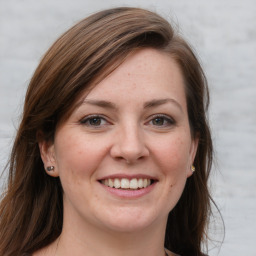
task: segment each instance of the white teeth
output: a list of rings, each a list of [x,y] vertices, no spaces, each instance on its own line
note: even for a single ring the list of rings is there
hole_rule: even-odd
[[[122,178],[121,181],[121,188],[123,188],[127,189],[131,186],[130,185],[129,183],[130,183],[128,179],[124,178]]]
[[[144,179],[143,182],[143,187],[146,188],[148,184],[148,183],[147,179]]]
[[[112,179],[108,179],[108,186],[110,187],[114,187],[114,181]]]
[[[143,179],[141,177],[138,181],[138,186],[139,188],[143,188]]]
[[[114,184],[113,184],[115,188],[120,188],[121,187],[121,183],[119,179],[114,179]]]
[[[128,178],[124,178],[120,179],[118,178],[114,178],[116,179],[108,179],[102,180],[102,183],[107,186],[109,187],[125,189],[136,189],[145,188],[149,186],[150,186],[151,182],[150,179],[142,178],[136,179],[138,178],[132,178],[130,181]]]
[[[134,178],[130,180],[129,188],[132,189],[137,189],[138,187],[138,180]]]

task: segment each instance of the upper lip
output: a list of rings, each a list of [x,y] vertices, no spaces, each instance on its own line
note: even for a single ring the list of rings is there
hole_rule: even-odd
[[[158,180],[157,178],[150,175],[140,174],[122,174],[124,173],[120,174],[121,173],[117,174],[113,174],[105,176],[104,176],[97,180],[116,179],[114,178],[120,179],[125,178],[130,180],[134,178],[139,179],[141,178],[144,179],[156,180],[154,181]]]

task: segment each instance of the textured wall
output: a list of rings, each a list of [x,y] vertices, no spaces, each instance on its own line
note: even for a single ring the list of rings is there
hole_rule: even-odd
[[[256,64],[256,1],[252,0],[237,1],[233,0],[200,0],[196,1],[174,0],[154,0],[106,1],[102,4],[100,0],[89,1],[81,0],[44,0],[40,1],[26,0],[0,0],[0,163],[1,171],[6,162],[15,130],[18,124],[25,90],[31,76],[41,57],[54,40],[73,23],[93,12],[100,9],[121,5],[143,7],[156,11],[176,23],[180,30],[194,47],[200,57],[208,78],[211,91],[212,100],[210,115],[216,152],[216,174],[212,178],[214,197],[221,209],[226,225],[226,238],[220,252],[221,256],[234,255],[256,256],[255,242],[256,232],[255,216],[256,208],[256,169],[255,165],[256,155]],[[218,250],[214,249],[210,255],[217,255]],[[216,239],[220,236],[215,234]]]

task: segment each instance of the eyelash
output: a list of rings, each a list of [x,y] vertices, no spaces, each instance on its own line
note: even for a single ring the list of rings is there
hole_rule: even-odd
[[[108,122],[105,118],[100,115],[92,115],[88,116],[82,119],[80,122],[82,124],[90,127],[99,128],[106,125],[107,124],[102,124],[102,120],[103,121],[107,123]],[[95,125],[89,122],[95,120],[96,120],[96,119],[100,121],[100,124]]]
[[[157,119],[163,119],[164,124],[160,125],[156,125],[152,124],[153,126],[160,127],[168,127],[174,125],[176,124],[174,123],[176,123],[174,119],[166,115],[162,114],[157,114],[152,116],[151,116],[149,121],[148,123],[152,122]]]
[[[157,114],[152,116],[151,115],[150,120],[145,124],[147,124],[151,123],[152,127],[153,126],[161,128],[169,127],[170,126],[175,125],[175,123],[176,123],[174,119],[166,115],[162,114]],[[81,120],[80,123],[86,126],[96,128],[101,128],[102,126],[106,126],[108,122],[105,118],[100,115],[89,115]],[[157,119],[162,119],[163,123],[164,124],[156,125],[158,124],[153,124],[152,122],[156,120]],[[95,125],[89,122],[94,120],[97,121],[100,121],[100,123]],[[106,123],[102,124],[102,121]]]

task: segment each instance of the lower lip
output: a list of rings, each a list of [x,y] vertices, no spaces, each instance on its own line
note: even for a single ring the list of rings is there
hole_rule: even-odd
[[[136,190],[132,190],[118,189],[110,187],[107,186],[101,183],[100,184],[103,188],[112,194],[118,197],[125,198],[129,198],[133,199],[137,198],[142,197],[147,194],[151,192],[154,188],[157,182],[155,182],[149,186],[148,187]]]

